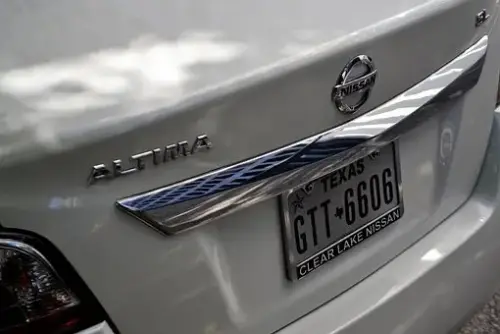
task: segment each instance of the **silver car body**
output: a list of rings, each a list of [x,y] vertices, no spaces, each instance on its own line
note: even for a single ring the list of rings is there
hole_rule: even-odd
[[[500,184],[499,173],[500,118],[495,112],[500,63],[500,37],[497,2],[491,0],[277,1],[232,2],[217,0],[205,1],[72,1],[54,0],[49,3],[9,2],[0,3],[0,111],[2,118],[0,125],[0,219],[3,227],[25,229],[44,236],[61,250],[99,300],[121,333],[443,333],[451,330],[492,293],[499,279]],[[282,222],[276,194],[259,199],[183,233],[165,236],[116,208],[117,200],[187,180],[264,154],[339,127],[369,119],[369,115],[385,116],[387,128],[407,119],[391,136],[379,138],[397,141],[405,209],[400,221],[297,282],[286,279],[281,230]],[[89,185],[88,178],[92,167],[180,141],[193,139],[205,133],[213,144],[210,150],[155,166],[148,164],[143,171]],[[339,113],[329,95],[347,61],[360,54],[370,55],[377,68],[377,80],[367,102],[353,115]],[[482,24],[476,24],[476,15],[485,9],[490,17]],[[348,162],[348,158],[333,158],[336,167]],[[448,88],[456,82],[466,84],[447,94]],[[111,331],[101,326],[88,333]],[[372,127],[363,130],[375,139]]]

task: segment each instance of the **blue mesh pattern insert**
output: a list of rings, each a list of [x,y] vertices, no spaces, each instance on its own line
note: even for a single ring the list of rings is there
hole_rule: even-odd
[[[145,211],[157,209],[167,206],[211,195],[255,182],[267,178],[271,177],[314,163],[353,147],[360,143],[364,139],[350,138],[337,138],[329,140],[324,140],[320,138],[308,144],[300,143],[281,149],[227,168],[204,175],[190,181],[166,187],[153,192],[149,192],[120,202],[120,204],[134,211]]]

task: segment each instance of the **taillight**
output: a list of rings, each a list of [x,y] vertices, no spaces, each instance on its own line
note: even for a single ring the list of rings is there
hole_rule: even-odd
[[[73,333],[105,321],[110,322],[104,311],[95,298],[60,253],[46,241],[39,237],[22,233],[1,231],[0,236],[0,333]]]

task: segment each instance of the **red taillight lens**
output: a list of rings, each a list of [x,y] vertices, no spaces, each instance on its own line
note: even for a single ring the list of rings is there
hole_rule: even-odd
[[[41,238],[30,235],[0,231],[0,334],[23,333],[72,333],[92,326],[104,321],[110,322],[102,308],[87,288],[58,251]]]
[[[0,328],[5,330],[11,327],[29,323],[48,316],[69,307],[77,305],[79,301],[60,279],[45,258],[30,246],[17,241],[7,239],[0,241]]]

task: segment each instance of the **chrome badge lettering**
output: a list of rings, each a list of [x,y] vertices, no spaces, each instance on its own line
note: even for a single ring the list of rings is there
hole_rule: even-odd
[[[121,159],[114,160],[110,166],[103,164],[94,165],[91,170],[88,180],[89,185],[93,184],[101,180],[108,180],[140,171],[144,170],[149,162],[155,165],[163,164],[176,159],[189,156],[201,151],[210,149],[213,145],[206,134],[197,136],[191,145],[186,141],[182,141],[175,144],[171,144],[161,148],[156,148],[135,154],[128,158],[128,162],[124,163]]]
[[[339,111],[347,114],[351,114],[357,111],[368,99],[371,90],[375,83],[377,72],[370,57],[364,55],[360,55],[351,60],[345,67],[340,75],[336,85],[333,89],[331,98]]]

